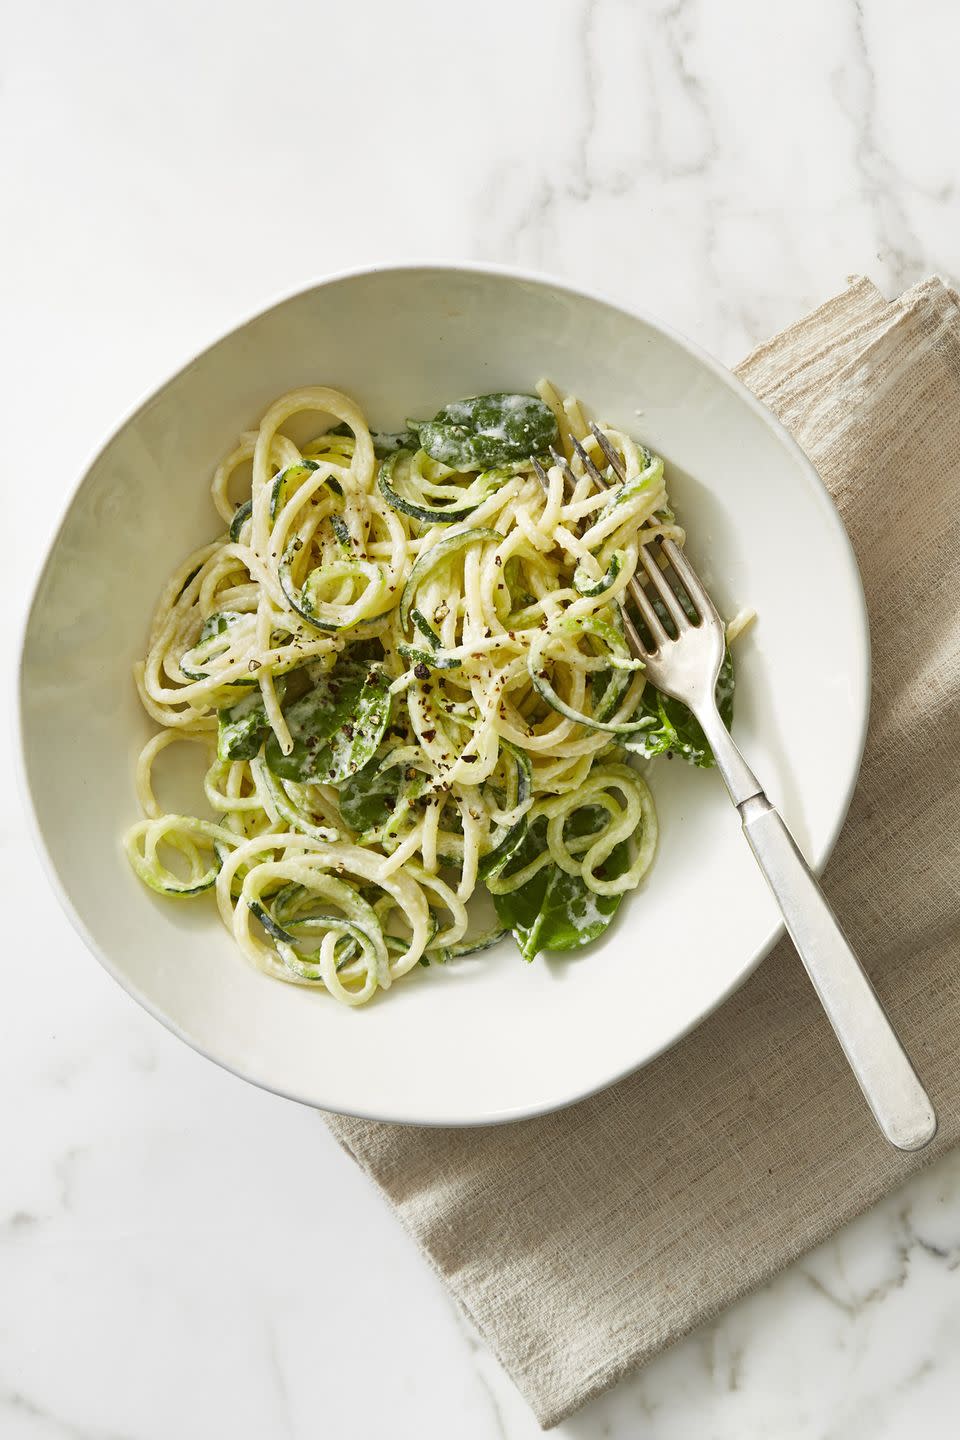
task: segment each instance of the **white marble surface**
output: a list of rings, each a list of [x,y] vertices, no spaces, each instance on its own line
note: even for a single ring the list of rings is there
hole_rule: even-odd
[[[23,600],[61,500],[84,458],[121,413],[203,343],[282,292],[333,269],[384,258],[476,258],[529,263],[643,304],[729,361],[861,270],[892,290],[935,268],[958,278],[956,75],[960,17],[948,0],[718,4],[489,0],[480,8],[412,1],[329,5],[41,0],[7,6],[0,59],[2,368],[9,589]],[[27,845],[7,745],[2,748],[5,948],[0,980],[0,1428],[4,1440],[303,1440],[314,1435],[527,1440],[538,1431],[510,1383],[462,1326],[438,1283],[316,1115],[246,1087],[189,1052],[122,996],[67,929]],[[822,1249],[562,1427],[564,1437],[658,1440],[885,1440],[955,1433],[960,1393],[960,1154],[942,1162]],[[20,617],[0,610],[7,654]]]

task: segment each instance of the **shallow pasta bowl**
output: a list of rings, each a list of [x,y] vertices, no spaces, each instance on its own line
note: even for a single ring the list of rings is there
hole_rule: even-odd
[[[649,771],[662,826],[659,852],[645,885],[626,900],[604,939],[579,952],[523,963],[512,944],[444,967],[420,968],[361,1011],[268,978],[246,964],[219,923],[211,896],[172,904],[149,893],[128,869],[120,838],[137,813],[132,773],[137,751],[154,728],[140,709],[131,678],[158,592],[179,559],[218,532],[208,490],[213,466],[279,394],[304,384],[330,384],[357,399],[376,428],[389,429],[458,397],[493,390],[528,390],[544,375],[665,457],[670,492],[695,563],[723,612],[754,605],[761,620],[739,643],[735,735],[815,867],[826,862],[852,795],[866,731],[870,650],[862,592],[849,541],[817,474],[781,426],[728,372],[653,320],[561,285],[503,270],[430,265],[377,269],[336,277],[279,303],[219,340],[142,405],[104,446],[81,480],[47,556],[28,617],[22,652],[20,703],[23,769],[40,841],[57,892],[83,939],[115,978],[158,1019],[208,1057],[259,1085],[316,1106],[378,1118],[429,1124],[477,1124],[519,1118],[568,1104],[651,1060],[710,1012],[746,978],[780,934],[780,919],[715,774],[660,758]]]

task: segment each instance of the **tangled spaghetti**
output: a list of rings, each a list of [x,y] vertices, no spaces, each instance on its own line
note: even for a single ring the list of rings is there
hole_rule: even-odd
[[[512,930],[527,958],[544,948],[573,948],[601,934],[623,894],[637,887],[653,858],[658,828],[651,794],[628,753],[652,754],[651,736],[668,717],[624,641],[620,609],[642,545],[661,533],[684,540],[668,505],[662,461],[614,427],[603,431],[622,459],[627,479],[599,493],[585,477],[571,490],[546,452],[551,443],[573,460],[572,434],[605,466],[578,404],[543,383],[538,396],[493,395],[457,403],[397,436],[373,436],[359,407],[347,396],[323,387],[302,388],[278,400],[215,471],[211,493],[225,532],[184,560],[163,590],[136,680],[144,707],[161,728],[140,754],[136,785],[144,817],[125,838],[130,861],[140,878],[162,894],[182,898],[214,889],[221,916],[245,956],[272,977],[322,988],[350,1005],[363,1003],[416,966],[487,948]],[[152,770],[158,754],[178,741],[206,747],[210,755],[204,788],[213,819],[164,812],[153,791]],[[492,894],[499,922],[476,929],[467,906],[478,887]],[[317,437],[298,447],[282,428],[305,413],[317,416]],[[546,494],[533,472],[533,454],[550,467]],[[245,497],[233,492],[250,475]]]

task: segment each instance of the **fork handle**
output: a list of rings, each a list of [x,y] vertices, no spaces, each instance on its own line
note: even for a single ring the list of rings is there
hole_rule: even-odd
[[[893,1146],[907,1152],[927,1146],[937,1132],[937,1120],[933,1106],[900,1042],[872,984],[841,929],[837,919],[784,822],[751,773],[715,711],[716,724],[704,726],[722,774],[741,815],[744,833],[782,912],[788,932],[798,952],[863,1093],[883,1134]]]

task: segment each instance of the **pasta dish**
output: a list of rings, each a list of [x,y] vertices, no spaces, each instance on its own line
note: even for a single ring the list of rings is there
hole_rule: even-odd
[[[138,759],[137,790],[144,817],[126,836],[126,851],[139,878],[162,895],[181,899],[214,892],[221,917],[246,958],[275,979],[325,989],[342,1003],[360,1005],[413,969],[483,950],[511,935],[528,961],[544,950],[574,950],[600,936],[652,863],[657,841],[656,811],[641,763],[663,753],[712,764],[703,734],[687,709],[653,690],[625,641],[622,606],[641,546],[661,534],[684,542],[666,492],[663,461],[618,428],[601,427],[623,462],[623,482],[608,467],[577,402],[542,382],[536,395],[491,394],[454,402],[397,434],[373,434],[356,402],[331,388],[306,387],[279,398],[216,469],[211,490],[223,533],[182,560],[160,597],[136,682],[145,709],[160,728]],[[196,814],[166,813],[154,794],[153,766],[162,751],[179,742],[204,748],[207,767]],[[610,477],[611,489],[597,491],[575,457],[574,437]],[[729,723],[734,678],[728,653],[717,695]],[[571,459],[577,483],[567,485],[550,447]],[[296,444],[285,428],[314,437]]]

